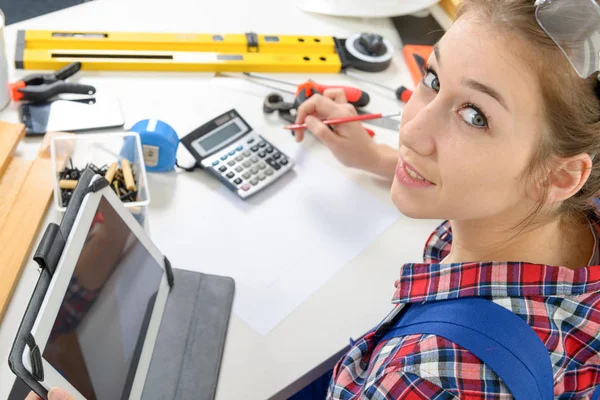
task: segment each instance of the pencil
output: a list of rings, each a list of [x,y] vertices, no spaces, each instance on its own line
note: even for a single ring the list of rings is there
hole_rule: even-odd
[[[336,118],[322,121],[325,125],[334,125],[348,122],[369,120],[389,117],[401,115],[400,111],[397,112],[391,113],[366,114],[347,117],[340,118]],[[306,124],[292,124],[284,127],[284,129],[288,129],[292,130],[299,129],[306,129]]]

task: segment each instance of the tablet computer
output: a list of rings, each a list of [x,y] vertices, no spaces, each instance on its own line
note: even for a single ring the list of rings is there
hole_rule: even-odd
[[[64,388],[79,399],[95,400],[140,399],[169,290],[163,255],[109,187],[105,187],[84,197],[45,295],[31,331],[40,352],[44,378],[38,382],[47,390],[56,386]],[[27,346],[22,355],[23,366],[33,374],[30,350]]]

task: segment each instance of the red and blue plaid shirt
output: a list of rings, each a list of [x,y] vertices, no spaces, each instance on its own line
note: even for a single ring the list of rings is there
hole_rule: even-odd
[[[555,399],[588,399],[595,386],[600,385],[600,266],[583,267],[573,270],[568,268],[519,262],[498,262],[439,264],[449,252],[452,241],[452,232],[449,222],[445,222],[436,229],[425,244],[424,263],[405,264],[401,269],[392,303],[397,305],[384,322],[392,319],[406,304],[472,296],[484,297],[508,309],[525,320],[539,336],[548,349],[553,367]],[[477,399],[512,399],[512,395],[499,377],[470,352],[448,340],[432,334],[416,334],[380,341],[374,337],[384,329],[380,325],[352,345],[349,351],[335,366],[327,398],[335,399]],[[600,219],[595,215],[590,217],[596,236],[600,238]]]

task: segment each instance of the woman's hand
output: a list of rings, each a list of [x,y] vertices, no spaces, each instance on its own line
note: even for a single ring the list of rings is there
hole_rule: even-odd
[[[393,179],[395,167],[397,163],[398,157],[396,150],[384,145],[379,145],[374,142],[360,122],[351,122],[333,125],[333,131],[321,121],[327,119],[345,117],[357,115],[355,108],[347,102],[343,89],[328,89],[321,95],[313,95],[300,106],[297,112],[296,123],[300,124],[305,123],[307,127],[322,143],[326,145],[333,154],[343,165],[368,171],[385,177],[389,179]],[[303,141],[304,135],[304,129],[295,130],[295,137],[297,142]]]
[[[62,389],[58,388],[52,388],[48,394],[48,399],[51,400],[75,400],[75,398]],[[39,396],[37,396],[33,391],[29,393],[29,394],[25,400],[41,400]]]

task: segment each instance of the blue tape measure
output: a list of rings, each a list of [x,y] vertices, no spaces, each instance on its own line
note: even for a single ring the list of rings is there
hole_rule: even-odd
[[[146,119],[135,123],[131,129],[132,132],[137,132],[140,136],[145,166],[147,171],[154,172],[165,172],[173,170],[176,162],[176,156],[179,140],[177,133],[171,126],[161,120],[153,119]]]

